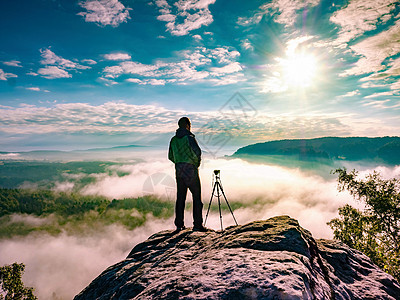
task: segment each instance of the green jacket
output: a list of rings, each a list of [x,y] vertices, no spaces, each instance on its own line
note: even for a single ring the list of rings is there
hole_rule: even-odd
[[[183,128],[179,128],[176,132],[176,134],[171,140],[169,146],[169,152],[168,157],[172,162],[177,163],[188,163],[198,167],[200,166],[201,156],[201,150],[197,143],[193,134],[189,131]]]

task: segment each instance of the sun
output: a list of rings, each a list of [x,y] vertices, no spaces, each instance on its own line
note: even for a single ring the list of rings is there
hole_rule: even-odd
[[[316,75],[317,63],[316,59],[313,55],[304,53],[292,53],[286,58],[280,60],[281,70],[283,79],[288,87],[301,88],[305,88],[311,86],[315,79]]]
[[[315,91],[319,86],[324,72],[320,72],[324,69],[322,57],[318,50],[310,45],[307,41],[312,39],[314,37],[304,36],[288,41],[287,46],[282,56],[274,57],[272,62],[266,66],[268,67],[267,74],[263,75],[266,79],[262,81],[262,92],[267,93],[297,92],[302,93],[307,91],[310,92]]]

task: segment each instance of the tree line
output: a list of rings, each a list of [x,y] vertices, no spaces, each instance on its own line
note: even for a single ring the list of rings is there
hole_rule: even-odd
[[[356,199],[364,203],[366,209],[360,210],[349,205],[339,208],[339,217],[332,220],[327,224],[334,230],[334,237],[346,244],[350,247],[360,251],[369,256],[374,263],[399,281],[400,281],[400,180],[396,178],[384,179],[379,173],[375,172],[365,177],[360,179],[358,172],[354,170],[349,172],[345,169],[338,169],[333,173],[338,174],[338,187],[339,191],[347,190]]]

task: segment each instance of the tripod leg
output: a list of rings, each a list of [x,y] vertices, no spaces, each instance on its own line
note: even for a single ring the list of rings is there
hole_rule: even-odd
[[[225,195],[221,184],[220,187],[222,194],[223,195],[226,202],[231,213],[234,220],[236,224],[237,226],[238,224],[232,210],[228,201]]]
[[[216,188],[216,183],[214,183],[213,189],[211,195],[210,201],[208,206],[207,213],[205,218],[204,225],[206,224],[208,216],[210,209],[210,208],[214,194],[214,192]]]
[[[221,227],[221,231],[223,231],[222,215],[221,210],[220,195],[220,193],[219,189],[220,185],[218,181],[216,182],[217,188],[217,193],[218,203],[219,211],[220,219]]]

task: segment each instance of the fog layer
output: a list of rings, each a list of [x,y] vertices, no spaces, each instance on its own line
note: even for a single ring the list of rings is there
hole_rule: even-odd
[[[204,216],[209,203],[213,180],[212,175],[215,169],[221,170],[222,185],[229,202],[239,208],[235,209],[234,214],[239,224],[283,214],[299,220],[301,226],[311,231],[315,238],[332,238],[332,230],[325,224],[337,215],[337,208],[347,203],[360,208],[362,204],[357,202],[346,192],[338,193],[335,175],[320,176],[309,171],[305,172],[295,167],[291,168],[265,164],[250,163],[240,159],[219,159],[205,158],[199,170],[202,184],[202,195],[204,206]],[[130,231],[119,225],[102,226],[71,235],[64,233],[52,236],[46,233],[33,233],[27,236],[0,240],[0,265],[21,262],[26,264],[25,284],[35,287],[39,299],[50,299],[54,296],[63,299],[70,299],[88,284],[107,267],[123,259],[136,244],[143,241],[155,232],[167,229],[173,229],[173,219],[157,219],[151,216],[143,226]],[[92,174],[95,180],[82,188],[80,193],[107,196],[110,200],[151,194],[175,202],[174,165],[163,156],[145,158],[145,161],[110,166],[112,172]],[[205,226],[218,230],[220,226],[218,211],[213,209]],[[400,175],[400,166],[392,168],[379,167],[378,170],[386,177],[395,177]],[[63,191],[73,190],[76,180],[72,175],[68,181],[57,183],[55,187]],[[19,216],[13,218],[26,223],[47,222],[43,218],[39,220],[31,216]],[[223,227],[235,224],[228,210],[223,210]],[[192,196],[188,196],[188,209],[185,215],[186,226],[192,226],[192,217],[189,208]],[[372,171],[364,169],[361,173],[362,176]]]

